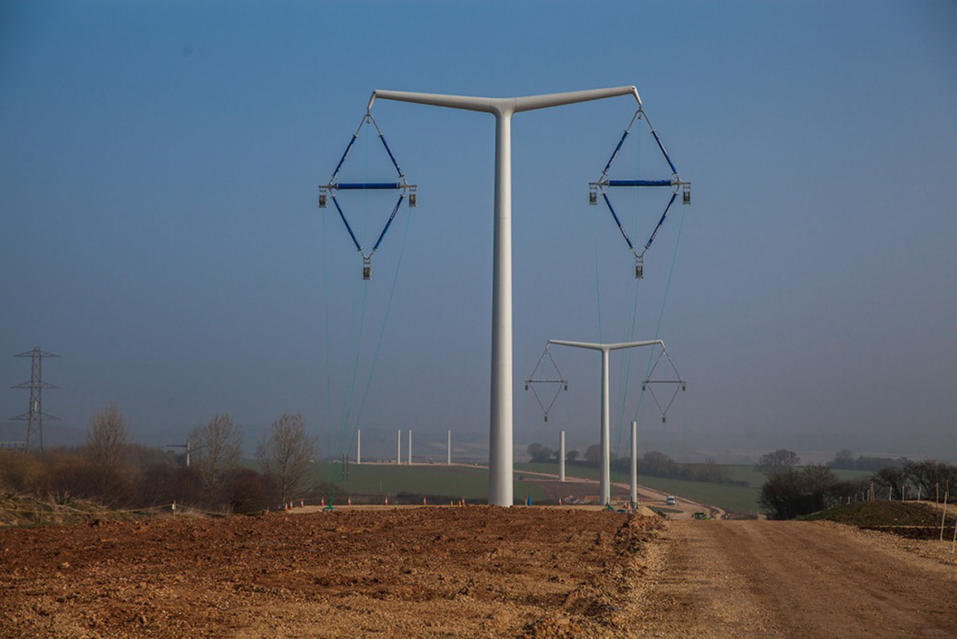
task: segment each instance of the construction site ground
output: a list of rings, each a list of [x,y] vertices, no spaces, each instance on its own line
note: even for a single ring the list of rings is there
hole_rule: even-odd
[[[0,636],[8,637],[395,636],[451,637],[812,636],[954,636],[957,632],[957,609],[953,604],[957,564],[949,542],[910,540],[827,522],[665,520],[591,509],[520,507],[507,509],[472,507],[341,508],[332,512],[142,521],[95,521],[69,525],[0,529]]]

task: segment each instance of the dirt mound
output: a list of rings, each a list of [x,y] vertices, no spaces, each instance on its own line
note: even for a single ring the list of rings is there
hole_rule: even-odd
[[[157,516],[156,509],[145,509],[141,511],[116,511],[108,509],[90,500],[67,498],[57,501],[50,499],[39,499],[35,497],[7,493],[0,495],[0,527],[13,526],[57,525],[84,522],[96,519],[134,519],[147,516]]]
[[[809,515],[803,518],[809,520],[828,520],[863,527],[886,526],[940,526],[941,512],[929,504],[911,502],[875,501],[873,502],[859,502],[840,506]],[[953,514],[947,517],[950,526],[953,519]],[[957,506],[952,511],[957,516]]]
[[[559,509],[467,507],[328,512],[294,516],[279,514],[221,519],[108,522],[44,528],[0,530],[0,635],[7,636],[260,636],[265,635],[356,636],[382,632],[389,636],[598,636],[616,633],[616,612],[626,605],[637,558],[660,531],[661,519]]]
[[[863,529],[885,532],[913,539],[934,539],[939,537],[941,520],[943,513],[932,504],[911,502],[876,501],[850,504],[815,513],[804,518],[811,520],[825,520],[852,525]],[[945,529],[952,530],[957,523],[957,507],[953,507],[952,514],[946,517]]]

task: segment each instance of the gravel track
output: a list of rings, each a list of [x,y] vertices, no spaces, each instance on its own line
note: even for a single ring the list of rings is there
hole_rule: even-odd
[[[648,636],[901,637],[909,636],[949,637],[957,635],[957,610],[952,603],[957,581],[957,569],[933,543],[899,540],[889,535],[862,532],[844,525],[818,522],[735,521],[670,521],[661,546],[655,583],[647,592],[640,623]]]

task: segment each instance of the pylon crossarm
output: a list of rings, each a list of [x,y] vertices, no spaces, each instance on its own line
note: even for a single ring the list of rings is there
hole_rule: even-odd
[[[332,200],[339,216],[362,259],[363,265],[362,269],[363,279],[371,279],[371,258],[379,248],[393,221],[403,201],[407,199],[410,207],[415,207],[417,202],[417,185],[409,184],[381,130],[371,113],[367,112],[361,120],[359,125],[348,143],[327,184],[319,186],[319,208],[326,208],[328,198]],[[368,190],[399,190],[400,194],[391,212],[377,236],[371,250],[365,250],[348,219],[335,192],[348,191],[366,191]],[[377,181],[343,182],[337,181],[337,177],[362,129],[367,124],[371,124],[375,131],[396,172],[398,181]]]
[[[680,374],[673,360],[663,346],[650,369],[647,377],[642,383],[642,391],[646,391],[650,394],[662,417],[662,422],[666,422],[667,414],[674,402],[679,391],[685,391],[687,384]],[[665,379],[654,379],[655,371],[663,360],[671,367],[672,377]],[[662,403],[654,389],[654,385],[670,385],[673,389],[667,402]]]
[[[679,192],[681,192],[684,205],[691,202],[690,182],[681,180],[674,163],[664,146],[657,132],[652,125],[639,100],[639,108],[632,117],[605,165],[597,181],[589,182],[589,204],[596,205],[599,191],[623,238],[636,259],[635,276],[639,280],[644,276],[643,259],[645,254],[652,244]],[[635,244],[626,231],[608,196],[607,190],[620,187],[633,188],[651,188],[670,187],[674,190],[659,219],[641,250],[635,249]],[[625,179],[609,179],[608,174],[635,122],[644,118],[662,156],[672,171],[671,178],[647,179],[643,178]]]
[[[551,355],[547,344],[530,376],[524,381],[526,391],[530,389],[544,414],[544,421],[548,422],[548,415],[557,400],[558,396],[562,390],[568,390],[568,385],[567,381],[563,376],[554,359]],[[557,375],[557,377],[535,377],[546,358]],[[555,389],[547,403],[543,401],[536,388],[539,385],[554,385]]]

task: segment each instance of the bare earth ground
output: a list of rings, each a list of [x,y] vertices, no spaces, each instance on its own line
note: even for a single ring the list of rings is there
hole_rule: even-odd
[[[0,636],[121,637],[271,636],[368,637],[376,636],[611,637],[654,636],[681,637],[850,637],[957,636],[957,608],[952,604],[957,580],[957,556],[951,554],[949,542],[911,540],[826,522],[660,520],[589,509],[537,508],[366,508],[295,515],[88,524],[0,530]]]
[[[950,552],[950,545],[935,541],[914,541],[826,522],[718,521],[670,521],[656,563],[659,570],[642,611],[641,624],[647,636],[915,637],[957,637],[957,608],[952,604],[957,585],[957,563]]]
[[[640,596],[643,554],[664,527],[659,517],[631,517],[610,512],[560,509],[466,507],[347,510],[298,515],[270,514],[258,517],[103,523],[0,530],[0,636],[146,636],[169,637],[224,636],[627,636],[622,629]]]

